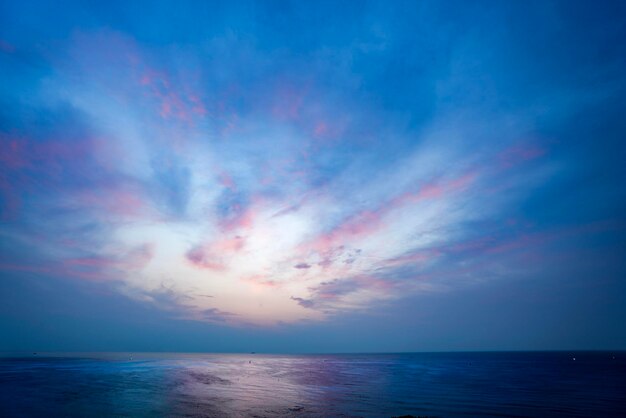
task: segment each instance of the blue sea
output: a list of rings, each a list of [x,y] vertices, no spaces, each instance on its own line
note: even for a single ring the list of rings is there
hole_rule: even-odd
[[[78,355],[42,354],[18,357],[0,357],[0,417],[86,417],[90,416],[167,417],[394,417],[408,415],[424,417],[626,417],[626,352],[486,352],[482,353],[442,353],[331,355],[191,354],[92,353]]]

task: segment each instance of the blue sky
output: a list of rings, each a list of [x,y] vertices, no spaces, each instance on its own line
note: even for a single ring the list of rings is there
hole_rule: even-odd
[[[132,2],[87,3],[3,2],[0,13],[0,350],[122,350],[306,352],[595,348],[626,348],[625,173],[626,10],[621,2],[393,2],[239,2]]]

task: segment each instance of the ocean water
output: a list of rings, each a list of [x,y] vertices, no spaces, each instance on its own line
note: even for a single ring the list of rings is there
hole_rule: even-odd
[[[0,357],[0,417],[55,417],[114,416],[147,417],[157,416],[180,417],[387,417],[406,415],[436,417],[466,417],[499,416],[524,417],[626,417],[626,352],[591,352],[501,352],[497,353],[439,353],[336,355],[188,354],[98,354],[15,357]]]

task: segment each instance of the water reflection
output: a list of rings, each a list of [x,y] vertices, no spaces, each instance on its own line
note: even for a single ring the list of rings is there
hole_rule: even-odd
[[[353,416],[377,417],[410,414],[417,416],[483,416],[490,415],[529,416],[626,416],[626,366],[624,353],[576,353],[577,360],[573,363],[571,353],[482,353],[302,356],[173,354],[147,355],[102,354],[79,357],[0,358],[0,416],[84,416],[88,415],[237,417],[244,416],[300,416],[304,417]]]

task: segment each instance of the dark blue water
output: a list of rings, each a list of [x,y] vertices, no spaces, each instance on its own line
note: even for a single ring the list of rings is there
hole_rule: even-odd
[[[626,417],[626,352],[543,353],[421,353],[417,354],[288,356],[284,355],[158,354],[101,354],[67,357],[54,357],[0,358],[0,417],[46,416],[119,416],[262,417],[266,416],[323,417],[345,416],[386,417],[405,415],[440,417],[518,416],[525,417]]]

